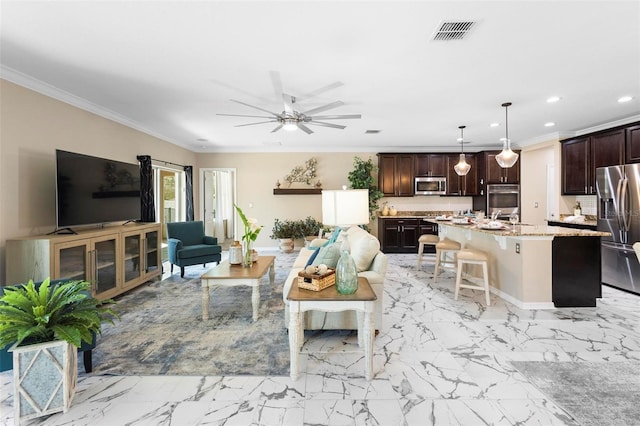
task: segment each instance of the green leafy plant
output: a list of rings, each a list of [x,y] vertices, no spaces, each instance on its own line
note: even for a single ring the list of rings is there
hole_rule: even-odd
[[[296,238],[303,238],[303,239],[307,236],[317,235],[322,227],[323,229],[323,225],[321,222],[310,216],[302,220],[295,221],[296,227]]]
[[[0,348],[10,344],[32,344],[58,340],[64,340],[80,348],[82,341],[91,343],[93,339],[92,333],[100,334],[102,322],[112,323],[119,316],[111,307],[115,302],[111,300],[100,301],[92,297],[89,292],[90,284],[85,281],[67,281],[51,285],[48,277],[38,288],[31,279],[27,284],[5,287],[4,294],[0,299]]]
[[[366,161],[356,156],[354,159],[354,169],[348,173],[348,179],[352,189],[367,189],[369,192],[369,211],[371,220],[375,218],[375,212],[379,209],[378,202],[384,195],[381,191],[378,190],[377,181],[373,174],[378,169],[371,158]]]
[[[244,227],[244,234],[241,238],[247,242],[247,243],[256,241],[259,234],[263,227],[258,225],[257,219],[253,218],[247,218],[241,209],[241,208],[234,204],[234,206],[238,213],[243,223]]]
[[[297,227],[295,222],[290,220],[280,220],[276,218],[272,229],[272,233],[270,237],[272,239],[295,238],[297,234]]]

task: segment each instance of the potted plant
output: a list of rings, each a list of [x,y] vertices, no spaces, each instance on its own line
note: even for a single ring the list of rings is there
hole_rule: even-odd
[[[296,222],[297,226],[297,233],[296,237],[304,239],[306,247],[309,242],[318,237],[320,230],[323,230],[323,225],[321,222],[310,216]]]
[[[14,376],[14,403],[16,424],[20,421],[67,410],[74,395],[77,381],[77,349],[83,341],[91,343],[95,334],[100,334],[102,322],[112,322],[118,316],[111,308],[113,300],[99,301],[89,294],[89,283],[82,281],[71,281],[51,283],[48,278],[38,286],[31,280],[27,284],[4,287],[0,303],[0,348],[12,344]]]
[[[370,218],[373,220],[376,214],[375,213],[378,209],[378,201],[385,195],[378,189],[376,177],[375,179],[373,173],[378,170],[371,157],[366,161],[356,156],[354,159],[354,169],[347,175],[352,189],[368,189],[369,193],[369,208]]]
[[[285,253],[289,253],[293,251],[294,245],[294,239],[297,235],[296,230],[296,225],[294,221],[288,220],[281,220],[276,217],[270,238],[279,240],[279,246],[281,251]]]

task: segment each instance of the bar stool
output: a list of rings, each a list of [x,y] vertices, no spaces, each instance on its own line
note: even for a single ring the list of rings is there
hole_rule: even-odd
[[[424,234],[419,237],[418,242],[419,242],[418,251],[417,265],[417,269],[421,269],[422,260],[424,249],[424,245],[431,245],[435,246],[440,240],[437,235],[428,234]]]
[[[446,238],[436,243],[436,259],[434,271],[434,281],[435,283],[440,269],[445,269],[456,270],[456,254],[461,248],[461,244],[455,241]],[[451,259],[446,258],[448,254],[452,255]]]
[[[490,306],[490,297],[488,275],[488,258],[485,252],[473,249],[466,248],[461,250],[457,254],[457,271],[455,288],[454,299],[457,300],[460,287],[461,288],[466,288],[476,290],[484,290],[485,292],[486,305]],[[483,277],[484,284],[483,286],[475,284],[462,284],[461,279],[463,267],[464,264],[475,264],[482,265]]]

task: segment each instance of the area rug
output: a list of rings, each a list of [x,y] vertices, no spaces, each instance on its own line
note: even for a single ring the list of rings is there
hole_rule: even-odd
[[[558,405],[570,414],[583,426],[630,425],[638,425],[640,420],[640,362],[512,362],[512,364],[536,386]]]
[[[180,278],[179,271],[168,278],[139,287],[118,298],[116,308],[121,318],[113,325],[103,325],[103,332],[93,353],[94,373],[99,374],[130,375],[257,375],[288,376],[289,372],[288,334],[284,325],[284,303],[282,297],[282,287],[296,255],[278,254],[274,286],[270,288],[268,274],[261,281],[259,320],[252,322],[251,287],[218,287],[210,290],[210,319],[203,322],[201,302],[202,292],[199,278],[207,269],[198,264],[186,268],[185,278]]]

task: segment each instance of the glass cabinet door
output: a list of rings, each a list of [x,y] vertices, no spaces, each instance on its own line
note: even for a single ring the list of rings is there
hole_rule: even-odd
[[[124,237],[124,275],[125,287],[129,281],[136,280],[141,277],[141,234],[132,234]]]
[[[52,279],[86,280],[90,282],[89,249],[89,241],[81,241],[79,242],[74,242],[58,244],[55,247],[55,269]]]
[[[117,265],[116,260],[117,238],[112,237],[108,237],[103,240],[98,240],[94,241],[93,250],[93,255],[95,290],[96,295],[98,295],[116,289],[118,283],[117,276]]]
[[[145,233],[145,257],[146,255],[145,272],[148,273],[157,270],[160,266],[160,252],[158,248],[158,243],[159,235],[157,231],[151,231]]]

